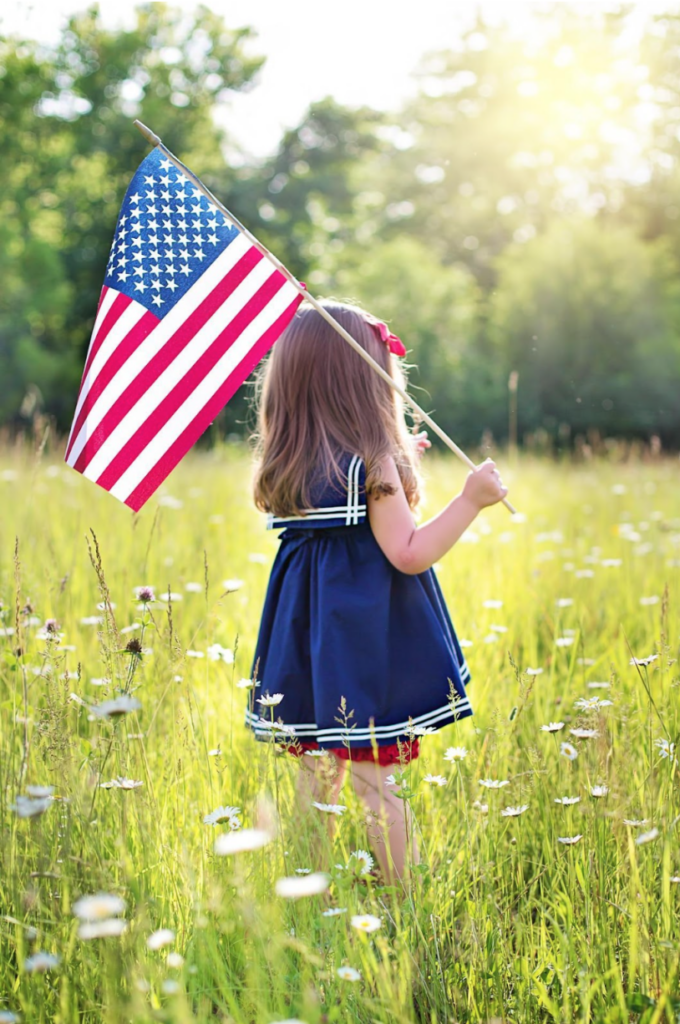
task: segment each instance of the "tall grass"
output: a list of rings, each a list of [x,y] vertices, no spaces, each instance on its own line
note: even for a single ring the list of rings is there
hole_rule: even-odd
[[[6,449],[0,458],[0,730],[0,1021],[36,1022],[222,1021],[263,1024],[280,1020],[382,1022],[545,1021],[670,1022],[680,1019],[680,863],[677,759],[680,532],[679,461],[550,463],[526,456],[502,471],[520,520],[499,506],[485,511],[436,569],[473,675],[468,690],[476,715],[421,739],[421,757],[406,768],[403,789],[415,817],[422,862],[402,885],[381,887],[365,869],[372,844],[364,812],[347,781],[332,843],[325,814],[313,807],[301,828],[293,804],[299,762],[252,737],[243,724],[251,662],[268,573],[278,541],[250,504],[248,452],[235,446],[189,456],[138,516],[51,456]],[[122,933],[87,939],[76,901],[99,892],[124,898]],[[452,458],[427,453],[425,520],[461,488],[466,471]],[[277,895],[276,880],[299,870],[327,871],[327,891],[295,899]],[[266,846],[228,855],[215,853],[216,837],[253,828],[268,832]],[[141,706],[110,718],[92,709],[125,693]],[[377,929],[364,934],[351,920],[366,913],[381,920]],[[27,786],[54,786],[38,808]],[[157,601],[140,603],[133,589],[152,585]],[[215,826],[202,819],[221,806],[227,809]],[[53,967],[31,957],[48,952],[59,958]],[[595,697],[612,703],[589,708],[576,703]],[[343,966],[355,969],[357,981],[337,974]]]

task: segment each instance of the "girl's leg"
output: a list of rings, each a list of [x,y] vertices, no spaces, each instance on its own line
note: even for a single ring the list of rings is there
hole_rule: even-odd
[[[385,785],[385,780],[395,769],[395,765],[382,765],[368,761],[351,762],[350,774],[355,792],[375,818],[376,830],[369,826],[369,835],[384,877],[390,884],[404,876],[408,846],[412,865],[421,861],[415,837],[411,808],[407,803],[396,796],[392,787]]]
[[[296,795],[295,818],[296,828],[304,828],[304,823],[310,810],[317,816],[321,815],[327,819],[325,823],[329,838],[332,842],[338,817],[333,813],[320,811],[311,806],[312,801],[331,804],[337,803],[345,776],[345,762],[331,753],[323,757],[311,757],[304,754],[299,757],[300,766],[296,784]]]

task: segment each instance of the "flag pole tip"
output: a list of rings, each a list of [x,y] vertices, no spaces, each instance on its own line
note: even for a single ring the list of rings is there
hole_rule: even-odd
[[[140,120],[136,119],[133,122],[134,125],[147,140],[154,146],[161,144],[161,139],[145,125]]]

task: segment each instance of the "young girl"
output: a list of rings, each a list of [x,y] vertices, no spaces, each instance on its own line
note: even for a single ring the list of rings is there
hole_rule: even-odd
[[[415,436],[407,430],[401,398],[310,304],[304,300],[271,351],[258,380],[259,403],[254,498],[257,508],[268,513],[267,527],[282,530],[266,593],[251,674],[258,688],[251,690],[245,720],[257,740],[282,741],[291,754],[303,755],[311,770],[299,773],[297,793],[299,810],[307,812],[312,801],[335,804],[348,766],[356,794],[377,820],[375,851],[385,879],[403,875],[409,835],[411,863],[420,861],[407,802],[398,799],[388,776],[419,755],[419,737],[473,714],[465,688],[471,677],[432,565],[452,547],[482,509],[508,494],[491,459],[469,473],[462,491],[429,521],[417,527],[413,514],[420,498],[419,454],[430,445],[425,430]],[[403,388],[406,378],[398,360],[407,350],[382,322],[355,305],[327,300],[321,304]],[[331,782],[320,769],[330,757],[339,769]],[[335,814],[329,813],[329,836]]]

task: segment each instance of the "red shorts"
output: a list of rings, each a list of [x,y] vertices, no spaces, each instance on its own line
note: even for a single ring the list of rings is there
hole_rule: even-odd
[[[383,765],[399,764],[399,752],[398,747],[395,743],[378,747],[378,758],[377,763]],[[408,763],[419,756],[419,738],[415,737],[412,742],[405,742],[401,745],[403,762]],[[375,762],[372,746],[371,747],[355,748],[351,751],[351,761],[369,761]],[[287,747],[288,752],[297,756],[304,755],[305,750],[314,749],[319,749],[318,743],[314,741],[299,741],[300,750],[293,746]],[[343,760],[350,760],[350,751],[344,746],[339,747],[325,748]]]

